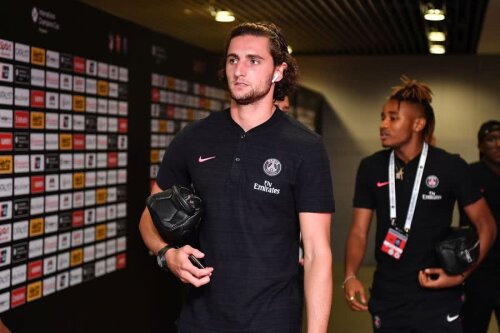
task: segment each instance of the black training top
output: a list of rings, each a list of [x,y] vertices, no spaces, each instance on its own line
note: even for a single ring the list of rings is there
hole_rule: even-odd
[[[418,271],[425,268],[438,267],[435,254],[435,246],[445,235],[452,221],[452,216],[455,200],[463,207],[480,200],[481,194],[471,180],[467,163],[458,156],[450,154],[441,149],[430,146],[423,174],[413,220],[407,243],[401,258],[397,260],[380,250],[390,225],[388,173],[390,150],[380,151],[362,160],[358,170],[354,200],[354,207],[372,209],[376,210],[377,221],[375,251],[377,266],[374,278],[372,294],[379,298],[414,298],[429,290],[420,287],[418,281]],[[403,180],[396,179],[396,190],[397,226],[402,230],[405,223],[420,155],[404,166],[404,175]],[[396,164],[403,165],[405,164],[396,157]],[[445,290],[432,292],[437,295]]]
[[[489,207],[496,222],[497,229],[500,229],[500,175],[495,174],[484,162],[480,161],[475,163],[471,164],[471,173],[474,180],[478,182],[482,193]],[[484,260],[480,265],[473,273],[477,272],[494,273],[498,276],[500,273],[500,242],[498,236],[496,240]],[[461,224],[467,224],[470,222],[462,209],[461,214]]]
[[[296,121],[277,110],[269,120],[245,133],[232,119],[228,110],[214,113],[205,119],[190,124],[177,135],[166,151],[157,179],[158,184],[163,190],[174,184],[186,185],[192,182],[205,204],[206,214],[200,226],[200,248],[205,254],[204,263],[215,268],[210,283],[200,288],[190,288],[188,298],[178,322],[180,332],[300,332],[302,311],[302,295],[298,280],[299,272],[298,256],[299,246],[299,212],[334,212],[334,204],[329,162],[321,137],[307,129]]]

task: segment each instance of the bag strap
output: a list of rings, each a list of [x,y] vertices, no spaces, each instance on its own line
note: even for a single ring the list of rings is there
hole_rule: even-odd
[[[195,210],[186,200],[182,195],[176,185],[173,185],[172,188],[173,193],[172,198],[173,199],[181,206],[184,211],[190,215],[194,214]]]

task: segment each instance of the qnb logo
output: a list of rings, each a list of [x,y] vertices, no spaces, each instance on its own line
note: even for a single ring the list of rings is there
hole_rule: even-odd
[[[258,184],[259,183],[254,183],[254,185],[253,189],[258,191],[267,192],[267,193],[279,195],[280,191],[281,190],[273,187],[272,188],[272,183],[266,180],[265,182],[264,180],[264,185]]]

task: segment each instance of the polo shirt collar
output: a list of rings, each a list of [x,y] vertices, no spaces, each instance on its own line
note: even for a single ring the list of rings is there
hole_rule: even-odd
[[[276,108],[272,115],[268,120],[261,124],[251,129],[247,132],[247,134],[254,133],[259,133],[272,126],[276,123],[283,117],[284,113],[277,108]],[[224,110],[226,117],[232,128],[236,129],[239,133],[243,132],[243,130],[232,118],[230,113],[230,109],[228,108],[228,109]]]

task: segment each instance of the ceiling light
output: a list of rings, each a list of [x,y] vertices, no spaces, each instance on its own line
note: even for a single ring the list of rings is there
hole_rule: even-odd
[[[429,52],[432,54],[445,54],[446,51],[444,45],[438,44],[430,44],[429,48]]]
[[[446,40],[446,37],[444,32],[438,31],[433,31],[429,33],[428,36],[429,41],[438,42],[442,42]]]
[[[292,54],[293,50],[293,48],[289,45],[288,44],[287,49],[289,54]]]
[[[439,9],[430,8],[426,10],[424,14],[424,18],[429,21],[441,21],[445,19],[444,11],[440,9]]]
[[[230,11],[218,10],[215,15],[215,20],[218,22],[232,22],[236,19],[235,18],[234,14]]]

